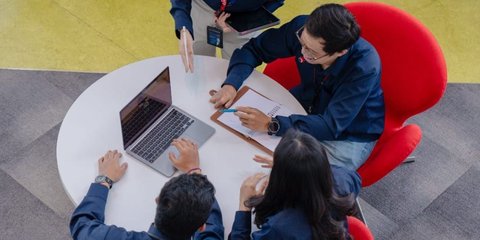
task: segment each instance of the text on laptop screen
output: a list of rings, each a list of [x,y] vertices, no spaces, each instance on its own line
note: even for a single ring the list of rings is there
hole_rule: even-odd
[[[167,68],[161,73],[130,102],[122,109],[120,113],[122,129],[122,135],[125,149],[154,122],[163,112],[169,108],[172,102],[170,81],[169,68]]]

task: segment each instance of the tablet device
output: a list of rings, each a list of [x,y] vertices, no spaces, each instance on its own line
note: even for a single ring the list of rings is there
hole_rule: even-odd
[[[230,27],[241,35],[244,35],[252,32],[270,27],[279,24],[280,20],[276,17],[273,14],[263,7],[262,7],[254,11],[246,12],[235,12],[231,13],[230,17],[226,19],[226,22]]]

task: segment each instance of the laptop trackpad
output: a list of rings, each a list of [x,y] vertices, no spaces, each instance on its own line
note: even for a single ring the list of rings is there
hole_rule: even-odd
[[[179,155],[179,153],[177,149],[173,146],[169,146],[165,151],[155,163],[157,169],[163,174],[168,177],[172,176],[175,173],[176,169],[173,165],[169,158],[169,153],[173,153],[177,158]]]

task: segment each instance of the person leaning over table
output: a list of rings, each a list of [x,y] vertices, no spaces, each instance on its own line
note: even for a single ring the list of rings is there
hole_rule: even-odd
[[[272,161],[258,156],[254,157],[256,161],[266,163],[266,167],[272,167],[269,179],[262,184],[260,180],[266,176],[262,174],[256,174],[246,179],[241,186],[240,195],[239,209],[236,213],[229,239],[312,239],[316,240],[325,239],[350,239],[346,218],[346,214],[353,214],[355,197],[359,194],[361,187],[360,176],[353,170],[329,164],[325,151],[315,138],[308,134],[292,129],[285,134],[275,150]],[[251,233],[251,223],[252,207],[255,213],[254,222],[260,230]],[[256,185],[262,185],[259,189]]]
[[[179,152],[178,158],[172,152],[169,156],[175,167],[185,173],[169,180],[163,187],[159,195],[155,200],[157,204],[156,213],[154,221],[146,232],[129,231],[121,227],[105,225],[105,207],[109,191],[114,183],[120,180],[127,170],[127,163],[120,164],[121,153],[115,151],[109,151],[98,160],[99,175],[91,186],[86,196],[73,213],[70,223],[70,229],[72,237],[77,240],[90,239],[133,240],[172,239],[224,239],[224,230],[220,208],[214,196],[215,192],[214,187],[202,173],[199,165],[198,146],[189,140],[183,139],[177,139],[172,142]]]
[[[264,62],[268,63],[280,58],[295,56],[302,83],[289,90],[309,115],[276,116],[272,118],[251,107],[238,107],[236,114],[247,128],[258,131],[281,136],[289,129],[293,127],[310,134],[320,141],[326,150],[331,164],[356,169],[365,162],[384,128],[384,105],[383,92],[380,85],[381,63],[375,48],[360,36],[360,29],[354,17],[344,6],[337,4],[326,4],[317,8],[308,16],[299,16],[277,29],[269,29],[250,41],[241,48],[235,51],[230,61],[226,79],[221,88],[210,100],[217,107],[230,107],[237,91],[256,66]]]
[[[247,34],[241,37],[238,33],[232,31],[225,23],[226,19],[234,12],[240,12],[253,11],[263,7],[272,12],[283,5],[284,0],[170,0],[172,7],[170,11],[175,23],[175,31],[176,35],[179,40],[179,50],[186,72],[190,71],[193,72],[193,54],[211,56],[215,56],[216,51],[214,46],[207,43],[207,26],[215,26],[223,31],[223,40],[222,57],[229,60],[234,50],[239,48],[258,33]],[[217,12],[222,12],[217,17]]]

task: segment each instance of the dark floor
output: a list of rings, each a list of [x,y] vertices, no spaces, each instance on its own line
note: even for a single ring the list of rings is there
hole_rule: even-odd
[[[363,190],[360,201],[368,224],[377,239],[478,239],[480,235],[480,189],[477,184],[480,183],[480,103],[480,84],[449,84],[445,95],[441,102],[432,109],[416,117],[410,121],[421,125],[424,135],[421,143],[415,152],[416,163],[402,165],[376,184]],[[0,236],[1,240],[20,239],[69,239],[68,219],[74,207],[66,195],[58,175],[56,161],[56,140],[62,119],[70,106],[81,93],[85,89],[103,74],[38,71],[0,70]]]

